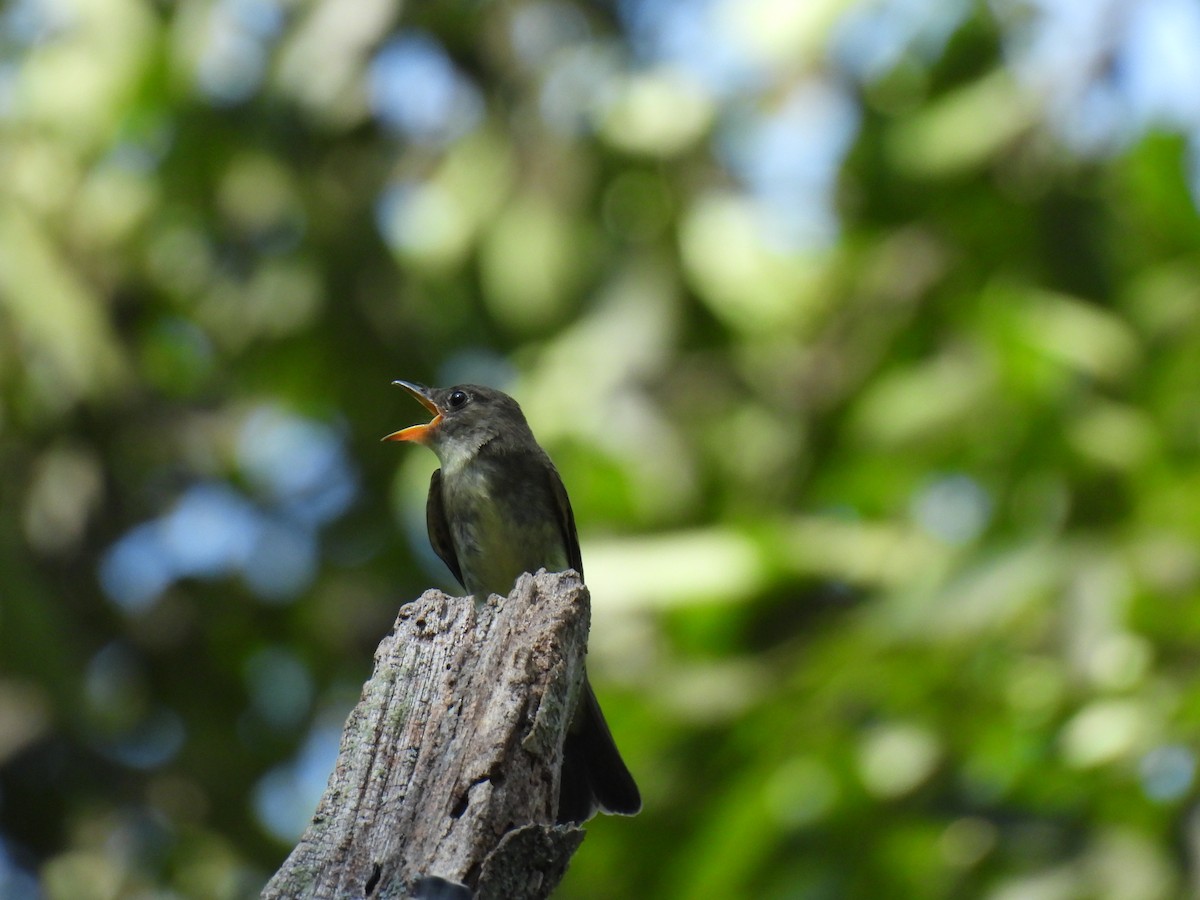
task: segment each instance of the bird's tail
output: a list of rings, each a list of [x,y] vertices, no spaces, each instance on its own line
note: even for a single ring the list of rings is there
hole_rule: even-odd
[[[558,823],[577,823],[585,821],[598,811],[612,814],[633,815],[641,810],[640,792],[616,745],[590,683],[585,676],[581,698],[564,742],[558,813]]]

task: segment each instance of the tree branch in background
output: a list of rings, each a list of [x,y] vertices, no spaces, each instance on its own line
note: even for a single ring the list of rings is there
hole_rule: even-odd
[[[584,836],[580,828],[554,825],[564,736],[583,677],[590,608],[588,591],[574,572],[550,574],[523,575],[508,598],[494,596],[479,604],[432,590],[400,610],[393,631],[377,648],[373,673],[346,724],[335,769],[308,830],[264,890],[263,898],[386,898],[471,896],[452,883],[464,884],[477,898],[545,898],[556,887]]]

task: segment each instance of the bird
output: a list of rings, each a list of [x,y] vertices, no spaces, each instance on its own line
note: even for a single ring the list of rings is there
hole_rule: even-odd
[[[441,464],[431,477],[426,509],[427,530],[432,547],[466,591],[480,599],[493,593],[507,597],[519,575],[544,568],[551,573],[573,569],[583,578],[583,567],[573,511],[561,477],[547,453],[538,444],[517,401],[500,390],[471,383],[436,389],[413,382],[397,380],[392,383],[403,388],[434,416],[429,423],[411,426],[384,436],[383,440],[417,443],[433,450]],[[641,810],[641,794],[619,751],[585,672],[582,692],[564,741],[557,820],[560,824],[584,822],[598,812],[632,816]]]

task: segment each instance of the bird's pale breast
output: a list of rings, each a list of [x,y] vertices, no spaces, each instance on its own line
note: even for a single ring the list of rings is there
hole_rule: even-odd
[[[540,484],[503,476],[499,468],[478,457],[473,463],[443,472],[446,511],[457,557],[467,589],[478,597],[493,593],[506,595],[521,574],[544,568],[550,571],[560,571],[569,567],[568,557],[557,515]]]

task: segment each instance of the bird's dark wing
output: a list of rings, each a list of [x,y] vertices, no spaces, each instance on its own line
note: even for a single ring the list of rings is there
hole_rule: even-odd
[[[590,684],[585,675],[583,694],[565,737],[557,818],[559,823],[578,823],[587,820],[598,810],[625,815],[635,815],[641,808],[641,798],[635,781],[625,765]],[[566,490],[556,469],[547,457],[545,469],[570,567],[583,576],[581,555],[573,512]]]
[[[433,472],[426,507],[428,535],[433,549],[448,567],[461,585],[465,586],[461,569],[454,547],[443,501],[441,468]]]
[[[581,554],[573,512],[565,487],[555,467],[548,460],[546,469],[549,478],[552,496],[554,500],[559,525],[566,549],[569,566],[583,578],[583,570]]]

